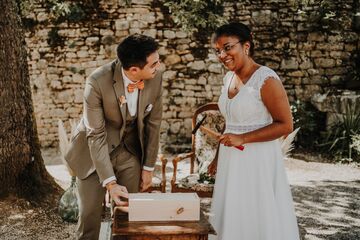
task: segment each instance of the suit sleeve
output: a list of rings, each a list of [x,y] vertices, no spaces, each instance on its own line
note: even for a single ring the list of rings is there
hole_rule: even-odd
[[[160,82],[159,87],[159,93],[154,103],[153,108],[151,112],[145,119],[144,125],[145,137],[145,152],[144,165],[144,169],[153,169],[157,158],[159,146],[160,133],[160,129],[162,118],[162,77],[159,82]]]
[[[105,119],[102,104],[102,96],[97,82],[94,78],[89,77],[86,82],[84,93],[84,122],[87,129],[87,137],[91,158],[95,167],[101,184],[105,179],[115,176],[108,151],[107,136],[105,128]]]

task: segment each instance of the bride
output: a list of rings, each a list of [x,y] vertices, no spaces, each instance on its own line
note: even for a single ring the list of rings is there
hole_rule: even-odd
[[[224,77],[223,88],[218,104],[221,112],[226,119],[226,128],[224,133],[220,138],[219,160],[212,162],[208,169],[210,174],[216,174],[216,179],[210,220],[217,232],[217,239],[222,240],[298,240],[299,236],[297,223],[290,190],[285,171],[280,145],[277,139],[292,132],[293,128],[292,117],[286,92],[279,77],[272,69],[260,65],[253,60],[254,46],[250,29],[246,25],[239,23],[231,23],[222,26],[216,30],[213,41],[215,54],[229,71]],[[241,145],[245,146],[242,151],[235,147]]]

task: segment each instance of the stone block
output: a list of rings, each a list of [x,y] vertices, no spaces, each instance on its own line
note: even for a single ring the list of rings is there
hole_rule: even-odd
[[[71,83],[72,81],[72,77],[67,75],[68,76],[63,76],[61,80],[62,80],[63,83]]]
[[[31,54],[31,58],[32,60],[36,60],[40,59],[40,55],[38,51],[34,50],[36,51],[32,51]]]
[[[130,28],[129,33],[130,34],[142,34],[142,32],[140,28]]]
[[[163,79],[166,80],[170,80],[170,79],[174,80],[176,77],[177,72],[176,71],[168,70],[170,71],[165,71],[163,74]]]
[[[304,70],[312,68],[313,66],[312,62],[310,60],[306,60],[304,61],[299,65],[300,69],[303,69]]]
[[[99,41],[99,37],[87,37],[85,41],[86,45],[91,46],[92,46],[96,45]]]
[[[56,94],[55,103],[66,103],[73,102],[73,90],[69,89],[70,90],[65,90],[61,91]]]
[[[206,85],[207,80],[206,79],[206,78],[202,76],[200,77],[199,78],[197,82],[197,84],[202,85]]]
[[[89,55],[88,51],[78,51],[77,54],[78,57],[81,58],[87,58]]]
[[[48,65],[48,64],[47,60],[43,59],[40,59],[37,64],[37,68],[41,70],[42,69],[46,69]]]
[[[313,57],[322,57],[326,56],[326,53],[321,52],[323,51],[317,50],[313,50],[312,52],[311,50],[310,56]]]
[[[206,66],[204,61],[200,60],[196,61],[195,61],[189,64],[190,68],[194,70],[205,70],[205,68]]]
[[[307,39],[309,39],[307,40],[311,42],[313,41],[318,42],[322,42],[325,40],[325,36],[322,33],[316,32],[312,33],[309,33]]]
[[[100,35],[105,36],[109,35],[113,36],[114,35],[114,31],[113,31],[109,29],[100,29]]]
[[[152,5],[150,4],[154,1],[152,0],[132,0],[131,3],[137,5]]]
[[[328,41],[331,43],[338,43],[343,41],[343,37],[340,35],[333,35],[328,37]]]
[[[183,82],[177,81],[172,81],[171,84],[171,88],[174,89],[184,89],[185,85]]]
[[[185,57],[186,61],[190,62],[194,60],[194,56],[190,53],[189,53],[185,55],[184,54],[184,59]]]
[[[217,63],[212,63],[208,68],[209,72],[216,73],[223,73],[223,69],[221,64]]]
[[[76,59],[77,58],[77,54],[73,52],[70,52],[66,53],[66,58],[69,59]]]
[[[318,67],[327,68],[335,67],[335,61],[334,59],[324,58],[316,58],[314,61],[316,66]]]
[[[101,38],[101,43],[105,45],[111,45],[115,43],[116,43],[116,39],[115,37],[111,35],[108,35]]]
[[[287,73],[288,76],[295,77],[303,77],[304,75],[305,74],[301,71],[295,71]]]
[[[298,69],[299,66],[298,61],[296,58],[291,58],[289,59],[283,59],[281,63],[281,68],[284,69]]]
[[[167,56],[164,61],[164,62],[167,66],[176,64],[177,63],[181,62],[181,58],[180,56],[175,54],[170,54],[172,55]]]
[[[254,11],[251,13],[252,19],[256,24],[261,26],[266,25],[270,25],[272,22],[273,17],[275,20],[277,17],[277,13],[270,10],[261,10],[259,11]]]
[[[66,119],[68,117],[68,113],[62,109],[58,108],[57,108],[55,109],[54,109],[50,111],[50,115],[51,115],[53,119]],[[55,133],[57,131],[56,129]]]
[[[128,30],[130,26],[129,21],[125,20],[116,20],[115,23],[115,28],[117,31],[122,30]]]
[[[73,75],[72,78],[73,82],[76,83],[84,83],[85,81],[85,77],[82,75],[77,73]]]
[[[176,36],[175,32],[170,30],[165,30],[163,34],[164,37],[168,39],[174,39]]]
[[[52,89],[62,89],[63,88],[61,82],[57,80],[52,80],[50,83],[51,90]]]
[[[83,97],[84,91],[81,89],[76,89],[74,92],[74,103],[82,103],[83,101]]]
[[[130,22],[130,30],[133,29],[139,29],[146,28],[148,24],[146,22],[142,21],[133,20],[131,21]]]
[[[80,114],[82,110],[81,108],[71,107],[70,107],[66,109],[66,112],[70,114],[75,114],[75,116],[78,114]],[[79,116],[76,117],[79,118]]]
[[[178,117],[181,118],[186,118],[184,119],[189,118],[190,118],[194,115],[193,114],[192,112],[188,112],[182,111],[178,113]]]
[[[183,31],[177,31],[175,35],[176,35],[177,38],[186,38],[187,37],[187,33]]]
[[[163,112],[163,117],[162,115],[163,119],[167,119],[176,118],[176,112],[174,111],[165,111],[167,112]]]
[[[149,36],[153,38],[157,38],[156,37],[157,30],[155,29],[148,29],[144,31],[143,34]]]
[[[149,23],[155,23],[156,19],[155,14],[152,12],[150,12],[146,14],[142,14],[140,18],[143,21]]]
[[[160,130],[162,132],[168,131],[168,130],[170,127],[169,123],[167,121],[163,120],[162,119]]]

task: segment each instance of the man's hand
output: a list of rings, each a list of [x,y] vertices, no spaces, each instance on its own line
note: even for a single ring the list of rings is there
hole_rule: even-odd
[[[111,197],[117,206],[128,206],[128,202],[126,201],[122,201],[121,198],[125,198],[128,199],[128,192],[125,186],[118,185],[116,182],[117,181],[113,181],[106,184],[107,191],[108,190]]]
[[[149,189],[152,185],[152,179],[153,173],[152,171],[142,170],[142,172],[140,184],[140,191],[143,192],[144,192]]]

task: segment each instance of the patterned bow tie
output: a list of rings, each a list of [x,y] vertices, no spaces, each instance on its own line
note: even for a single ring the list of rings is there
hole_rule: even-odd
[[[143,81],[139,81],[135,83],[131,83],[127,85],[127,90],[129,93],[133,93],[136,88],[138,88],[140,90],[144,89],[144,83]]]

